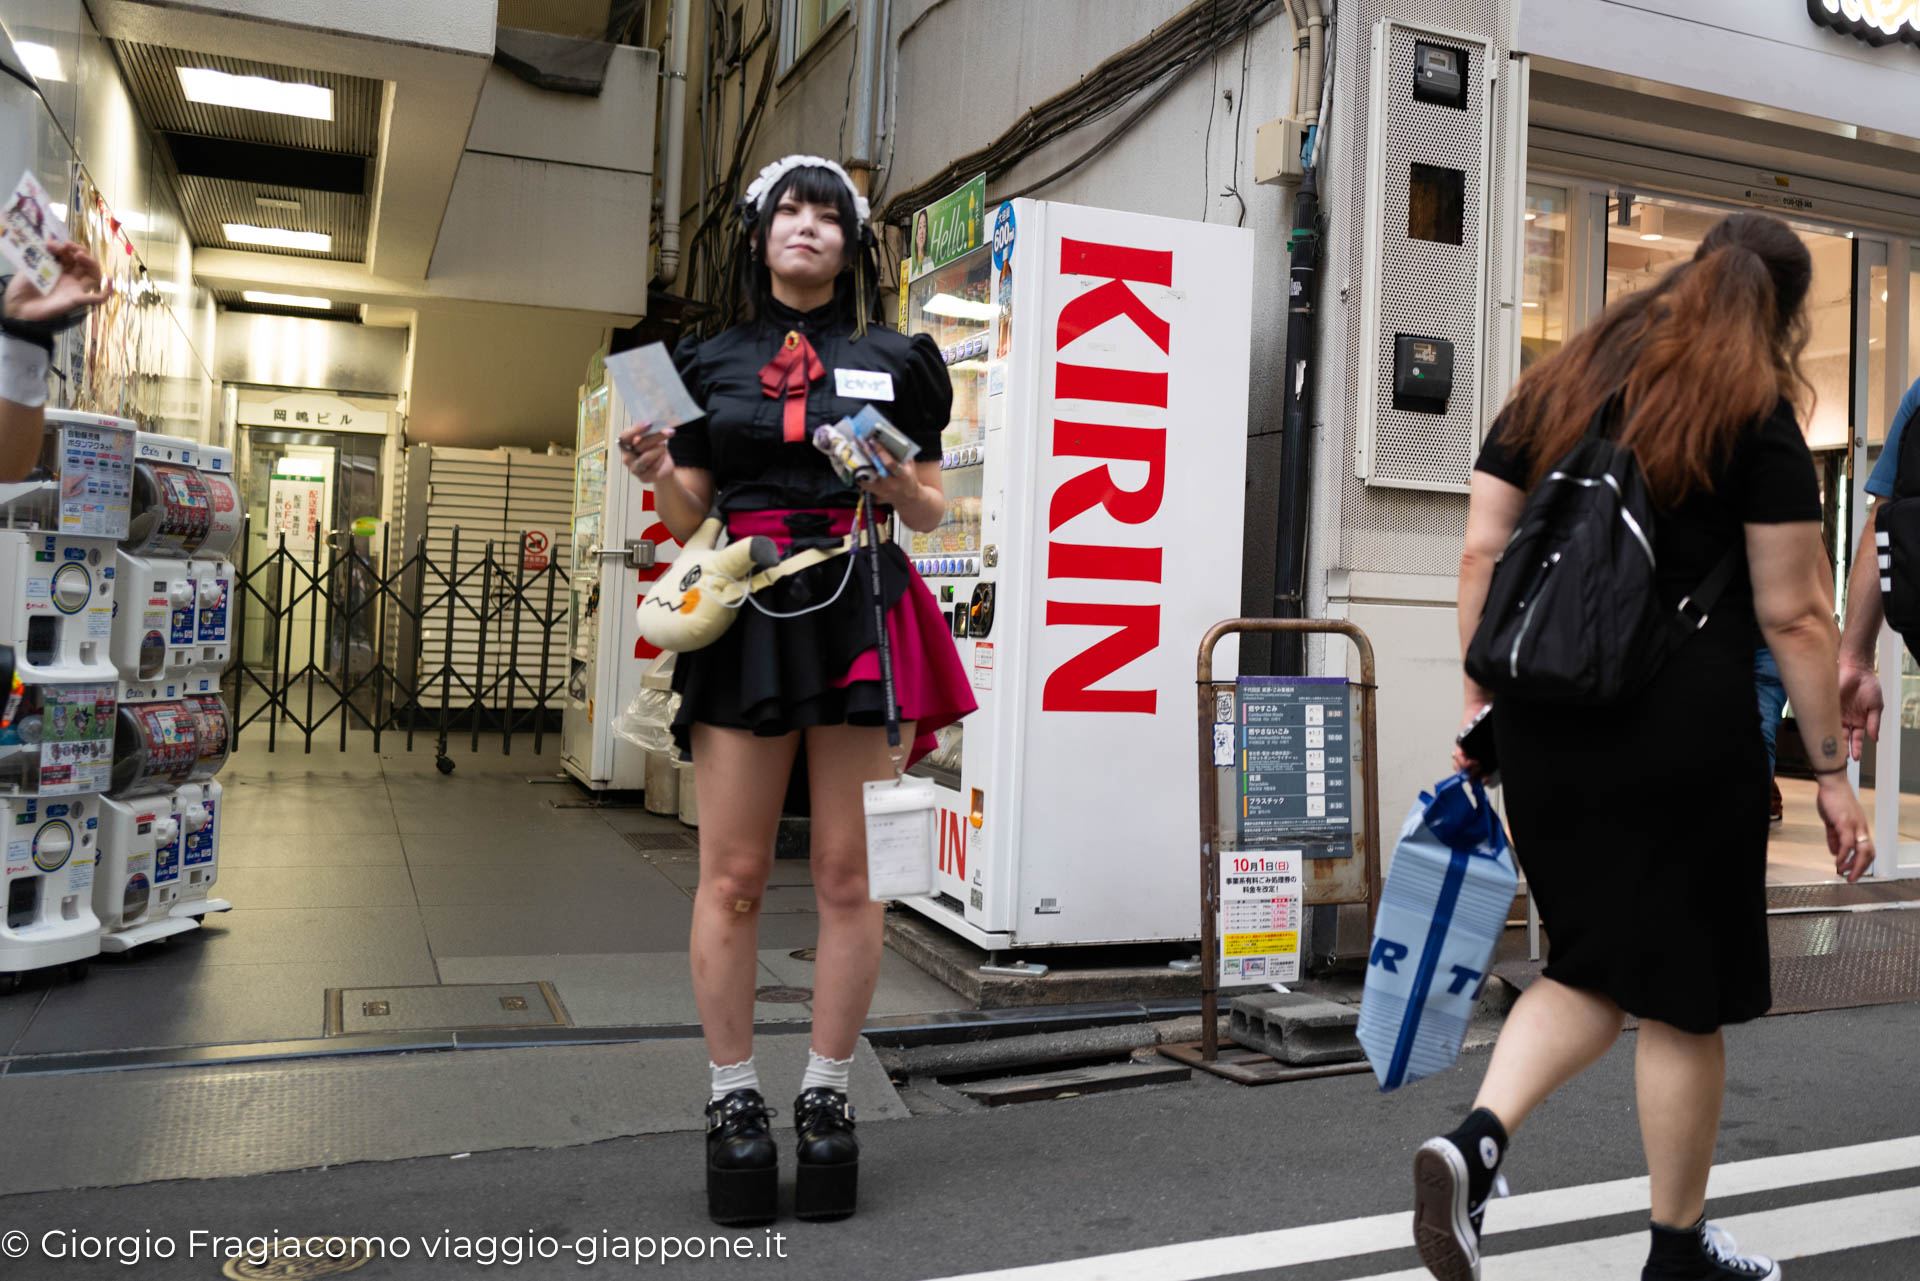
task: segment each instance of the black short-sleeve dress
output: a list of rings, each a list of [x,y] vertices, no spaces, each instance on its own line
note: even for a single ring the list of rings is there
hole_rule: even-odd
[[[1676,606],[1732,547],[1741,566],[1704,628],[1679,648],[1638,696],[1625,704],[1600,709],[1496,699],[1493,720],[1513,843],[1550,940],[1547,977],[1609,996],[1630,1013],[1698,1033],[1757,1017],[1772,1004],[1765,899],[1768,771],[1756,708],[1753,659],[1761,644],[1745,558],[1743,525],[1821,520],[1815,466],[1790,405],[1783,399],[1767,417],[1744,430],[1709,492],[1698,492],[1655,520],[1658,589]],[[1502,421],[1495,421],[1475,468],[1524,489],[1530,482],[1531,460],[1503,442]]]
[[[857,339],[833,306],[803,313],[775,302],[765,319],[737,326],[709,340],[685,339],[673,355],[683,381],[707,417],[679,427],[669,449],[676,466],[706,469],[714,478],[715,505],[734,536],[773,536],[783,553],[836,542],[848,528],[861,491],[842,483],[825,456],[810,443],[812,430],[872,405],[918,445],[917,460],[938,461],[954,395],[944,360],[933,340],[874,327]],[[877,670],[877,634],[869,569],[854,557],[840,556],[781,580],[753,596],[718,642],[677,657],[673,684],[683,698],[673,728],[677,744],[691,754],[691,725],[701,723],[772,736],[829,724],[883,725],[886,707]],[[934,746],[933,733],[974,709],[974,701],[939,607],[898,546],[888,542],[881,557],[883,601],[894,655],[897,706],[903,720],[917,722],[914,759]],[[806,337],[822,367],[805,392],[804,440],[787,440],[784,401],[770,393],[761,376],[791,331]]]

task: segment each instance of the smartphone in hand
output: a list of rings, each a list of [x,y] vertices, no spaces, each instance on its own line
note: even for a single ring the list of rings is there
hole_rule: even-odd
[[[1499,769],[1498,754],[1490,715],[1491,704],[1483,707],[1472,722],[1457,735],[1456,742],[1461,751],[1477,768],[1478,776],[1483,783],[1495,786],[1498,782]]]

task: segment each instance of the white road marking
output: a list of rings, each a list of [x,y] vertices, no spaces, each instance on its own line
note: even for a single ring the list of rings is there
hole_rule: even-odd
[[[1202,1281],[1249,1272],[1352,1257],[1411,1246],[1411,1215],[1410,1211],[1152,1247],[1111,1254],[942,1278],[938,1281]],[[1920,1167],[1920,1136],[1752,1160],[1715,1167],[1708,1196],[1726,1198]],[[1505,1233],[1647,1210],[1647,1178],[1639,1177],[1520,1195],[1493,1203],[1486,1216],[1489,1241]],[[1905,1198],[1905,1230],[1879,1240],[1920,1236],[1920,1191],[1878,1194]],[[1555,1276],[1557,1281],[1576,1281],[1573,1273],[1533,1271],[1527,1277]],[[1739,1238],[1741,1224],[1768,1216],[1747,1216],[1725,1224]],[[1618,1275],[1621,1265],[1609,1258],[1609,1270],[1589,1275]],[[1767,1227],[1766,1234],[1789,1240],[1793,1234]],[[1602,1247],[1603,1243],[1553,1248],[1571,1250]],[[1644,1234],[1633,1235],[1641,1250],[1644,1255]],[[1831,1202],[1823,1215],[1848,1202]],[[1426,1277],[1424,1270],[1395,1277]]]
[[[1920,1236],[1920,1189],[1906,1188],[1836,1200],[1798,1205],[1716,1221],[1732,1235],[1742,1250],[1785,1261]],[[1558,1281],[1614,1281],[1634,1274],[1646,1261],[1649,1237],[1643,1232],[1487,1257],[1483,1260],[1483,1281],[1535,1281],[1546,1276]],[[1363,1281],[1432,1281],[1425,1267],[1367,1278]]]

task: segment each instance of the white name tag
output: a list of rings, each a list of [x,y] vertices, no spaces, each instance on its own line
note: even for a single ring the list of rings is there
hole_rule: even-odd
[[[835,370],[837,393],[841,397],[874,401],[890,401],[894,399],[893,382],[890,374],[885,372],[839,368]]]

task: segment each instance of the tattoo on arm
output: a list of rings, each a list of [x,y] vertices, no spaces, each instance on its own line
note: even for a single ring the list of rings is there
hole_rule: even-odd
[[[1828,736],[1822,740],[1821,746],[1824,757],[1831,759],[1838,755],[1838,740],[1833,736]]]

